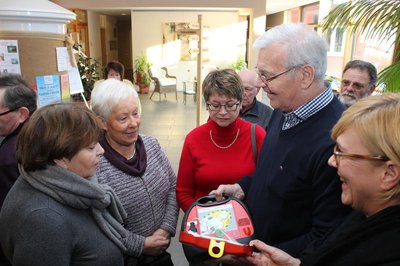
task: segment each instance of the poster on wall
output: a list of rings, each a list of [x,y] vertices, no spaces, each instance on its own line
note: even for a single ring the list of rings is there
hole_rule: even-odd
[[[70,94],[71,95],[81,93],[85,92],[84,91],[84,90],[80,74],[78,68],[73,66],[77,66],[76,61],[74,56],[71,57],[68,52],[67,47],[56,47],[57,63],[57,67],[59,72],[62,71],[68,71],[69,90]],[[70,61],[72,60],[73,62]]]
[[[196,60],[197,56],[198,37],[197,34],[196,29],[192,27],[193,23],[185,22],[165,22],[162,24],[163,44],[165,44],[179,40],[181,49],[181,60],[185,61]]]
[[[0,40],[0,74],[6,73],[10,73],[21,74],[20,63],[19,55],[18,42],[17,40]]]
[[[36,82],[38,98],[38,107],[41,107],[45,105],[56,103],[60,103],[61,101],[61,95],[60,80],[58,75],[49,75],[47,76],[36,76]]]
[[[81,78],[79,72],[80,71],[76,68],[72,68],[72,69],[68,71],[69,78],[70,92],[71,95],[81,93],[85,92],[84,91],[84,90]]]
[[[67,47],[56,47],[56,48],[57,68],[59,72],[63,71],[67,71],[72,68],[71,62],[70,61],[68,52]]]
[[[61,76],[60,74],[61,86],[61,98],[63,103],[71,102],[70,101],[70,92],[69,75],[67,74],[62,74]]]

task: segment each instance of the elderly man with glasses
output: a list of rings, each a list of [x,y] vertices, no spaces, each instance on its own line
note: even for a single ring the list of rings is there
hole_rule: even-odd
[[[22,79],[20,75],[11,74],[0,75],[0,135],[3,139],[0,145],[0,210],[7,193],[19,175],[19,173],[16,156],[16,138],[22,127],[25,122],[36,109],[36,94],[34,90],[30,88],[28,84]]]
[[[360,99],[368,96],[372,94],[375,89],[377,78],[377,70],[374,65],[368,62],[360,60],[354,60],[348,62],[345,67],[343,71],[341,84],[340,89],[339,100],[345,105],[346,109]]]
[[[233,185],[221,185],[218,189],[211,192],[219,198],[225,193],[244,198],[252,216],[257,237],[266,243],[280,248],[293,256],[297,256],[313,241],[321,236],[349,211],[340,203],[340,183],[335,169],[326,164],[333,151],[334,142],[330,137],[330,131],[341,115],[344,109],[342,104],[324,84],[324,79],[327,62],[327,52],[325,42],[315,31],[301,24],[283,24],[269,30],[256,40],[254,47],[260,48],[256,68],[258,75],[256,86],[262,87],[267,94],[274,109],[254,174],[245,177]]]

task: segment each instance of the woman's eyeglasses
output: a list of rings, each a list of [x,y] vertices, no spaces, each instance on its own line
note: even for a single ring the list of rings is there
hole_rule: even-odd
[[[337,145],[335,145],[334,148],[333,154],[337,163],[337,165],[339,165],[340,159],[340,157],[346,157],[354,159],[368,160],[371,161],[388,161],[389,159],[388,157],[380,155],[369,155],[353,154],[349,153],[341,152]]]
[[[240,104],[240,102],[236,102],[238,103],[228,103],[224,105],[215,103],[207,103],[207,106],[210,111],[220,111],[222,107],[224,107],[226,111],[236,111],[238,107]]]

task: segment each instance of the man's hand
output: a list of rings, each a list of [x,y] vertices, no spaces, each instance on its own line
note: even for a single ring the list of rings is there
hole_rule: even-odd
[[[228,194],[233,196],[241,200],[244,199],[244,195],[245,196],[243,191],[239,184],[235,183],[237,184],[229,185],[220,185],[217,189],[210,192],[209,194],[211,195],[215,195],[215,196],[218,202],[224,199],[223,194]]]
[[[255,247],[261,253],[252,255],[246,257],[246,260],[254,265],[261,266],[300,266],[300,260],[296,258],[291,257],[290,255],[283,251],[277,248],[267,245],[259,240],[254,240],[250,242],[250,245]]]

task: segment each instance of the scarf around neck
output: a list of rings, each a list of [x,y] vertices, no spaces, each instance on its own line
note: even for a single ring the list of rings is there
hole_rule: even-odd
[[[77,209],[89,209],[98,226],[108,238],[116,244],[125,253],[127,249],[122,238],[126,238],[128,233],[121,224],[122,224],[127,215],[123,207],[115,193],[109,186],[102,184],[98,184],[96,175],[89,179],[83,178],[68,170],[55,165],[49,165],[43,170],[38,170],[30,172],[25,172],[22,166],[19,165],[21,176],[24,180],[28,182],[31,186],[49,196],[62,204]]]
[[[147,157],[145,147],[142,139],[140,135],[135,143],[135,149],[136,153],[132,158],[128,160],[123,156],[113,149],[104,136],[99,142],[104,150],[104,157],[112,164],[117,168],[123,172],[128,174],[132,176],[142,176],[146,170],[147,164]]]

